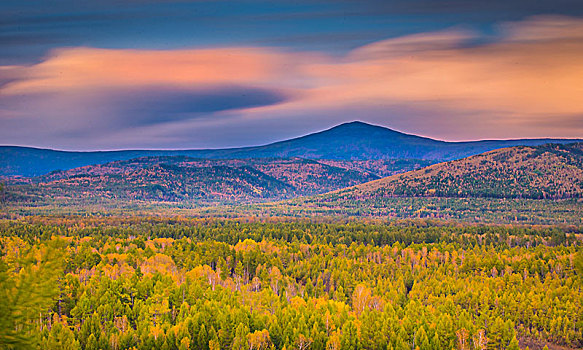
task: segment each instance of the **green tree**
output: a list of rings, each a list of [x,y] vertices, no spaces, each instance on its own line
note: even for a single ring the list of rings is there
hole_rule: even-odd
[[[58,294],[57,280],[62,270],[62,255],[58,248],[59,242],[53,241],[48,244],[38,247],[38,253],[33,250],[24,251],[19,258],[8,263],[0,256],[0,348],[27,348],[39,341],[38,334],[34,321],[39,319],[39,315],[47,315],[50,307]]]
[[[233,350],[242,350],[247,349],[247,335],[249,332],[249,330],[247,326],[241,323],[237,326],[237,327],[235,331],[235,336],[233,340],[232,349]]]
[[[75,339],[75,335],[68,327],[64,325],[57,321],[52,327],[50,331],[47,339],[43,340],[42,348],[49,350],[76,350],[81,349],[80,343]]]
[[[513,337],[508,346],[506,349],[509,350],[520,350],[519,344],[517,338],[515,337]]]

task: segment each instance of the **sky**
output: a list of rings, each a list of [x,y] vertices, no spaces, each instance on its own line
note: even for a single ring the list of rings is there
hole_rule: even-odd
[[[413,134],[451,141],[542,137],[583,138],[583,2],[572,0],[359,0],[182,1],[160,0],[3,0],[0,5],[0,145],[16,145],[69,150],[162,149],[218,148],[258,145],[302,135],[356,119]]]

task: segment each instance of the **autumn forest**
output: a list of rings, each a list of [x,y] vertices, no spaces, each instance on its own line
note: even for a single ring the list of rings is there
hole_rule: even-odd
[[[399,222],[253,219],[228,220],[173,218],[65,218],[33,217],[23,220],[1,221],[0,300],[0,348],[83,349],[517,349],[566,349],[583,347],[582,289],[583,285],[583,253],[579,244],[582,232],[573,227],[487,226],[413,220]]]
[[[583,350],[583,0],[0,0],[0,350]]]

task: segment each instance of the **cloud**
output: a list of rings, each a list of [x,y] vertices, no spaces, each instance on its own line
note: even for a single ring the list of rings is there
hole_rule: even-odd
[[[354,50],[345,60],[331,64],[311,65],[310,73],[324,81],[335,81],[331,84],[324,84],[312,90],[304,104],[309,103],[311,107],[336,106],[341,103],[382,105],[386,106],[407,104],[429,106],[435,111],[457,114],[465,114],[478,125],[487,123],[495,115],[504,115],[515,131],[521,133],[514,123],[518,115],[525,126],[529,123],[528,117],[577,116],[583,112],[583,105],[580,99],[583,94],[583,39],[574,36],[572,29],[583,22],[575,19],[558,17],[541,17],[527,21],[522,28],[519,22],[512,24],[512,34],[496,42],[480,45],[465,45],[473,37],[463,30],[423,34],[382,41]],[[549,28],[548,34],[531,28]]]
[[[82,47],[55,50],[40,63],[28,66],[7,66],[0,68],[0,101],[5,106],[0,112],[0,120],[11,120],[11,125],[34,125],[34,121],[41,120],[45,128],[17,136],[47,133],[62,135],[92,129],[92,135],[125,132],[126,138],[139,132],[172,140],[172,132],[185,132],[204,129],[206,133],[232,128],[226,135],[252,124],[282,125],[282,130],[255,135],[258,143],[286,133],[295,122],[316,128],[351,119],[370,120],[407,131],[445,139],[463,139],[552,136],[579,137],[583,134],[582,117],[583,74],[583,19],[552,16],[531,18],[525,21],[502,24],[496,40],[479,44],[481,36],[466,29],[457,29],[412,35],[380,41],[356,49],[341,57],[312,52],[290,52],[282,49],[247,47],[177,50],[159,50],[101,49]]]
[[[240,86],[220,86],[186,90],[154,86],[145,88],[116,91],[114,96],[107,94],[102,97],[105,103],[109,103],[126,117],[113,119],[110,124],[120,127],[132,127],[150,125],[208,117],[217,113],[234,110],[277,104],[289,98],[279,91]]]
[[[543,41],[562,40],[583,40],[583,21],[579,18],[573,18],[561,16],[534,16],[524,21],[518,22],[505,23],[500,26],[507,42],[516,41],[522,42],[531,41],[539,42]]]
[[[82,47],[55,50],[47,59],[40,63],[27,68],[21,80],[5,88],[3,92],[7,94],[52,92],[57,91],[68,91],[72,89],[96,89],[118,87],[136,87],[152,85],[173,86],[188,88],[221,84],[244,85],[257,83],[263,85],[276,85],[280,80],[296,73],[302,61],[313,55],[302,55],[303,60],[297,60],[296,55],[259,48],[231,48],[184,50],[160,50],[100,49]]]

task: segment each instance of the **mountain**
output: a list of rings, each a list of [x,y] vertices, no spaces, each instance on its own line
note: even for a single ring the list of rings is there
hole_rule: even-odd
[[[55,172],[32,178],[5,178],[4,192],[0,190],[0,203],[10,210],[5,213],[108,213],[112,210],[138,210],[154,213],[170,210],[188,215],[285,216],[364,216],[390,218],[434,218],[475,222],[583,225],[583,143],[563,145],[521,146],[496,150],[462,159],[442,163],[380,179],[366,168],[375,167],[389,173],[404,165],[418,167],[418,163],[404,163],[400,160],[373,160],[365,161],[289,159],[200,159],[181,156],[158,156],[119,161]],[[225,208],[222,204],[237,204]]]
[[[285,159],[256,159],[234,160],[199,159],[182,156],[152,156],[83,167],[62,171],[55,171],[45,175],[26,179],[13,179],[8,181],[7,194],[9,201],[23,203],[75,205],[113,203],[122,204],[133,201],[148,202],[178,202],[188,204],[246,203],[295,197],[305,195],[321,193],[362,183],[379,178],[373,174],[367,172],[351,170],[299,158]]]
[[[179,155],[199,158],[222,159],[273,158],[286,158],[295,157],[320,160],[359,160],[359,161],[393,159],[422,160],[436,162],[457,159],[495,149],[519,145],[534,146],[549,143],[571,143],[583,140],[565,139],[540,139],[494,140],[467,142],[447,142],[403,133],[379,126],[372,125],[357,121],[339,125],[330,129],[305,136],[262,146],[211,150],[142,150],[87,152],[72,152],[10,146],[0,146],[0,176],[38,176],[58,169],[65,170],[83,166],[150,156],[174,156]]]
[[[331,199],[352,200],[377,200],[380,198],[403,197],[511,198],[550,199],[583,198],[583,143],[562,145],[558,144],[547,144],[535,147],[522,146],[500,149],[458,160],[437,164],[418,170],[392,176],[321,196],[323,202]]]

